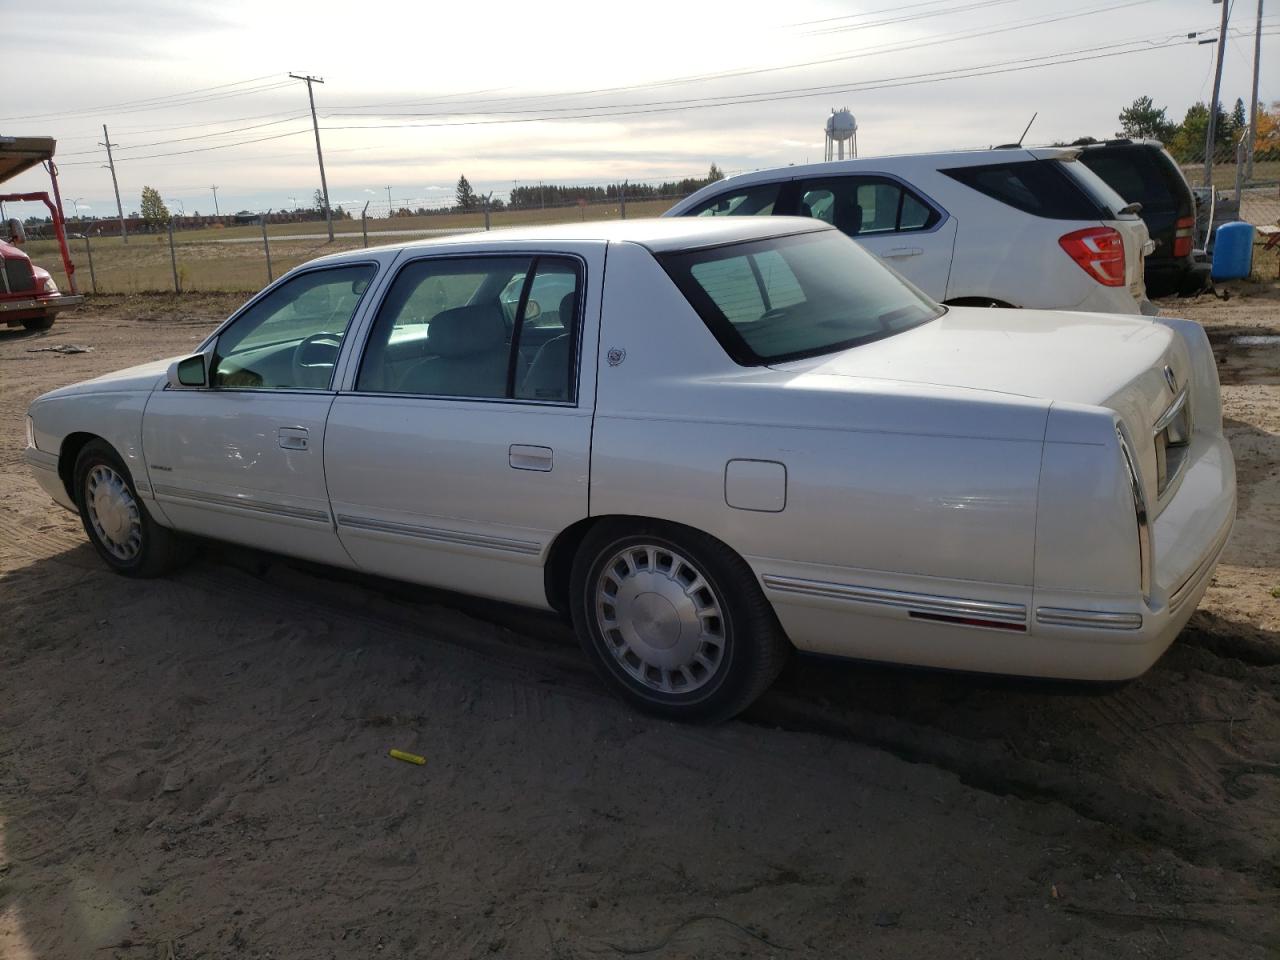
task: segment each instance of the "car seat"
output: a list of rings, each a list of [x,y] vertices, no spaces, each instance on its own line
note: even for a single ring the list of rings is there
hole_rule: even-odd
[[[522,383],[519,395],[521,399],[560,401],[569,401],[570,353],[574,335],[577,301],[577,291],[572,291],[561,298],[558,314],[566,333],[549,340],[539,348]]]
[[[855,235],[861,231],[864,215],[863,209],[852,197],[846,196],[836,196],[833,205],[833,225],[841,231],[849,235]]]
[[[509,354],[506,326],[502,310],[496,302],[458,307],[441,312],[430,321],[427,342],[428,357],[413,364],[404,372],[397,386],[397,392],[425,395],[491,397],[505,397]]]

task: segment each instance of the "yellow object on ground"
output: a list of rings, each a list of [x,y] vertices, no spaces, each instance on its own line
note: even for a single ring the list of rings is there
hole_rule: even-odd
[[[424,765],[426,761],[424,757],[393,748],[389,750],[389,755],[394,758],[407,762],[419,765]]]

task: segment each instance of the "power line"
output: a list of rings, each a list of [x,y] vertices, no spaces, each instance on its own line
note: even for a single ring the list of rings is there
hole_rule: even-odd
[[[195,95],[263,81],[279,75],[272,74],[189,91],[108,104],[71,111],[57,111],[41,114],[7,117],[0,117],[0,122],[54,118],[72,115],[82,115],[115,110],[122,108],[151,103],[162,100],[184,99]]]
[[[537,101],[552,101],[580,96],[595,96],[607,93],[627,92],[722,79],[726,79],[821,66],[887,53],[899,53],[962,40],[983,38],[1001,33],[1064,21],[1149,3],[1156,0],[1128,0],[1118,4],[1113,3],[1060,15],[1027,19],[961,33],[935,34],[917,41],[900,41],[866,47],[825,58],[768,67],[739,69],[673,78],[646,83],[576,91],[463,101],[465,105],[501,104]],[[434,104],[433,100],[403,101],[397,104],[381,103],[351,105],[347,109],[371,108],[390,105]],[[395,115],[416,116],[424,114],[352,113],[331,113],[326,116],[380,116]],[[590,109],[584,105],[576,109]],[[484,114],[491,111],[474,111]]]
[[[209,133],[147,143],[121,146],[117,145],[119,150],[136,150],[156,146],[173,144],[229,135],[281,124],[307,118],[305,114],[291,116],[285,119]],[[96,153],[93,149],[62,154],[64,156],[80,156]],[[134,159],[126,156],[121,159]]]
[[[300,130],[226,144],[220,144],[183,150],[143,156],[126,158],[132,161],[152,159],[161,157],[178,156],[223,149],[268,141],[299,135],[308,132],[305,128]],[[58,165],[68,167],[93,165],[96,161],[76,161]]]
[[[935,6],[940,3],[948,2],[948,0],[922,0],[922,2],[898,5],[893,7],[880,8],[875,10],[792,23],[787,25],[793,27],[809,26],[836,21],[877,15],[881,13],[916,8],[924,6]]]
[[[1182,36],[1175,37],[1165,36],[1162,43],[1138,47],[1134,45],[1145,41],[1132,40],[1031,57],[1019,58],[979,65],[840,84],[790,88],[746,94],[727,94],[709,97],[630,103],[605,104],[592,107],[572,107],[511,111],[485,111],[482,115],[500,117],[492,120],[460,121],[453,123],[343,125],[326,127],[331,130],[406,127],[470,126],[494,123],[621,116],[643,113],[769,102],[812,96],[880,89],[887,85],[900,86],[910,82],[936,82],[940,79],[957,79],[1011,72],[1000,68],[1024,64],[1047,66],[1078,61],[1059,58],[1111,50],[1110,56],[1161,49],[1191,42]],[[473,113],[438,112],[404,115],[419,117],[464,117],[477,115]],[[589,112],[561,116],[575,110]],[[1052,59],[1055,63],[1035,63]],[[1082,59],[1098,59],[1102,57],[1083,57]]]
[[[890,17],[881,20],[864,23],[836,25],[814,29],[806,32],[807,36],[816,36],[862,30],[916,21],[938,16],[970,12],[995,6],[1007,5],[1019,0],[975,0],[975,2],[935,11],[928,11]]]

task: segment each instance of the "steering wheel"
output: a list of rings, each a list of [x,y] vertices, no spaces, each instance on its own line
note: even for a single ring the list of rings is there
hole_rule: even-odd
[[[295,384],[300,388],[322,389],[328,386],[341,344],[342,335],[328,332],[321,332],[305,337],[295,348],[292,356],[293,378]]]

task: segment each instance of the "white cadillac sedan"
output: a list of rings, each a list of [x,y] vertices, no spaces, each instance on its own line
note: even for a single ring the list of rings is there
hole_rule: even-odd
[[[81,515],[87,535],[107,565],[128,576],[158,576],[180,558],[186,534],[217,538],[343,567],[566,613],[601,676],[635,705],[671,717],[714,721],[741,711],[771,683],[791,647],[842,657],[1040,677],[1117,680],[1139,676],[1162,654],[1198,604],[1233,525],[1236,490],[1213,357],[1202,329],[1185,320],[942,307],[908,285],[844,235],[819,221],[781,217],[637,221],[486,234],[337,254],[299,267],[252,299],[188,357],[134,368],[44,394],[29,408],[27,460],[52,498]]]

